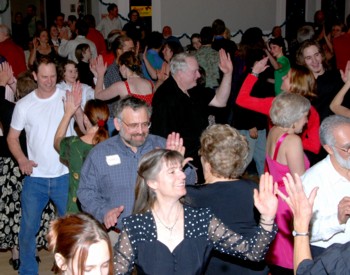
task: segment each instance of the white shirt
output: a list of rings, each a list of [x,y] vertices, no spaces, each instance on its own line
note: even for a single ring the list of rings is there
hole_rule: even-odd
[[[105,39],[109,39],[110,40],[112,38],[108,38],[108,35],[111,31],[116,30],[122,30],[122,23],[120,18],[119,17],[111,19],[108,17],[110,16],[107,16],[103,18],[97,26],[96,29],[100,31]]]
[[[91,99],[95,99],[95,92],[93,88],[87,84],[81,83],[82,91],[82,97],[81,108],[84,109],[86,102]],[[60,89],[65,91],[67,90],[71,91],[72,89],[72,85],[68,84],[64,81],[62,81],[55,86],[59,88]]]
[[[57,88],[55,92],[51,97],[44,99],[37,97],[35,90],[17,102],[12,116],[11,127],[19,132],[25,129],[26,133],[27,141],[28,158],[38,164],[38,166],[33,168],[33,172],[30,176],[48,178],[53,177],[58,177],[68,173],[68,168],[60,162],[59,155],[53,147],[54,137],[59,124],[64,114],[64,107],[62,99],[65,95],[65,91]],[[71,136],[70,126],[67,131],[67,136]],[[73,123],[73,118],[70,122]]]
[[[319,187],[313,208],[313,217],[311,221],[311,234],[310,243],[315,246],[326,248],[335,243],[345,243],[350,241],[350,219],[344,224],[340,225],[338,219],[338,205],[342,198],[346,196],[350,196],[350,181],[338,173],[331,162],[330,155],[306,171],[302,178],[303,187],[308,197],[313,188],[317,186]]]
[[[81,44],[85,43],[89,45],[91,50],[92,55],[92,59],[97,57],[97,50],[95,44],[90,40],[81,35],[79,35],[74,39],[69,41],[62,38],[60,46],[58,48],[58,54],[63,57],[68,57],[68,59],[78,63],[78,61],[75,55],[75,50],[78,45]]]

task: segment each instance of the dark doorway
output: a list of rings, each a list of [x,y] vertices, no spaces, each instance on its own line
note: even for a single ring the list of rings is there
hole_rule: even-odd
[[[57,14],[61,11],[61,5],[60,0],[46,0],[46,6],[45,4],[46,14],[46,25],[49,26],[54,23],[55,18]],[[66,16],[65,20],[67,18],[67,14]]]
[[[305,22],[305,0],[287,0],[286,5],[286,39],[289,41],[293,40],[296,37],[297,31]]]

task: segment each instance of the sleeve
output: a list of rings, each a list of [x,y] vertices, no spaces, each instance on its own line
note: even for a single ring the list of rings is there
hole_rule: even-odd
[[[306,128],[303,132],[301,136],[304,150],[307,150],[313,153],[318,154],[320,150],[321,146],[319,135],[320,120],[319,115],[315,108],[311,105],[309,119]]]
[[[186,178],[186,185],[193,185],[197,183],[198,183],[198,179],[196,169],[192,164],[188,163],[185,167],[184,174],[185,172]]]
[[[269,116],[269,112],[274,98],[273,97],[261,98],[252,97],[250,94],[254,86],[258,79],[258,78],[252,75],[253,74],[248,74],[248,75],[243,83],[236,100],[236,104],[244,108],[261,113]]]
[[[324,204],[324,196],[327,195],[325,191],[322,192],[322,187],[315,199],[313,209],[313,215],[310,228],[311,232],[310,242],[322,241],[326,241],[333,237],[336,234],[340,232],[344,232],[346,228],[346,225],[340,225],[337,216],[337,207],[335,207],[333,211],[329,211],[325,212],[322,208]],[[312,173],[307,173],[302,177],[302,181],[305,192],[308,197],[315,186],[320,186],[320,178],[323,175],[316,175],[315,172],[317,171],[312,171]]]
[[[115,274],[130,274],[132,273],[132,269],[134,265],[134,261],[135,257],[133,248],[130,239],[128,235],[128,230],[125,224],[119,238],[118,243],[115,245],[114,250],[114,260]]]
[[[14,129],[18,131],[22,131],[24,129],[25,123],[25,117],[26,117],[22,109],[20,104],[18,103],[17,103],[14,109],[13,116],[12,114],[11,127]]]
[[[67,57],[70,52],[70,49],[69,44],[70,44],[68,40],[62,39],[61,42],[60,46],[58,48],[58,54],[62,57]]]
[[[217,218],[213,216],[210,221],[208,232],[209,239],[213,242],[214,249],[227,254],[241,258],[245,260],[248,259],[252,261],[259,261],[263,260],[269,248],[269,244],[273,241],[277,232],[277,227],[275,223],[271,232],[266,231],[260,226],[258,226],[257,230],[253,236],[249,238],[242,235],[231,230],[227,227]]]
[[[84,163],[81,171],[81,175],[77,192],[78,197],[84,211],[90,214],[102,223],[103,223],[104,215],[108,212],[109,208],[106,204],[106,199],[99,195],[100,194],[99,187],[99,173],[98,168],[96,165],[97,161],[95,156],[94,156],[91,151]]]
[[[333,274],[350,274],[350,268],[348,264],[348,259],[350,255],[349,243],[344,244],[334,244],[326,249],[321,255],[313,260],[308,259],[301,262],[298,267],[296,273],[298,275],[310,275]]]
[[[66,161],[70,158],[71,138],[69,137],[62,139],[60,145],[60,150],[59,155],[60,153],[60,158],[65,161]]]

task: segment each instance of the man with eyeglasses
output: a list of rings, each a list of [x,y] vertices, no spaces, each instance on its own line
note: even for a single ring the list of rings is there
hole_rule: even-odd
[[[114,122],[116,128],[119,132],[119,134],[95,146],[91,151],[85,161],[81,171],[81,177],[77,194],[83,210],[89,213],[105,225],[107,229],[112,228],[117,229],[121,229],[121,224],[116,222],[131,214],[134,202],[134,191],[136,182],[138,162],[143,155],[156,148],[165,148],[179,151],[184,155],[184,149],[182,140],[178,134],[173,133],[169,135],[167,140],[161,137],[149,134],[151,110],[147,103],[139,99],[132,97],[127,97],[118,101]],[[190,166],[185,170],[187,184],[194,184],[196,181],[196,173]],[[112,244],[116,243],[117,239],[112,230],[110,230],[110,236],[112,240]]]
[[[306,194],[309,195],[314,187],[319,187],[313,208],[313,217],[311,222],[310,241],[313,257],[317,256],[322,253],[325,249],[334,243],[345,243],[350,241],[350,223],[349,219],[350,215],[350,119],[335,114],[324,119],[320,127],[320,139],[322,144],[328,155],[327,157],[309,169],[302,177],[302,181]],[[297,232],[299,238],[305,236],[307,232]]]

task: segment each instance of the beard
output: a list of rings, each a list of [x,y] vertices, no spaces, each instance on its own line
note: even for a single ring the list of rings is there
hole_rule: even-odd
[[[145,132],[141,133],[133,134],[126,135],[123,129],[121,129],[119,133],[119,134],[124,142],[132,147],[139,147],[143,145],[148,135],[149,134]],[[134,139],[138,137],[141,137],[141,139]]]
[[[350,170],[350,161],[349,157],[348,159],[343,159],[337,151],[337,149],[335,148],[333,148],[334,156],[336,160],[341,167],[345,169]]]

